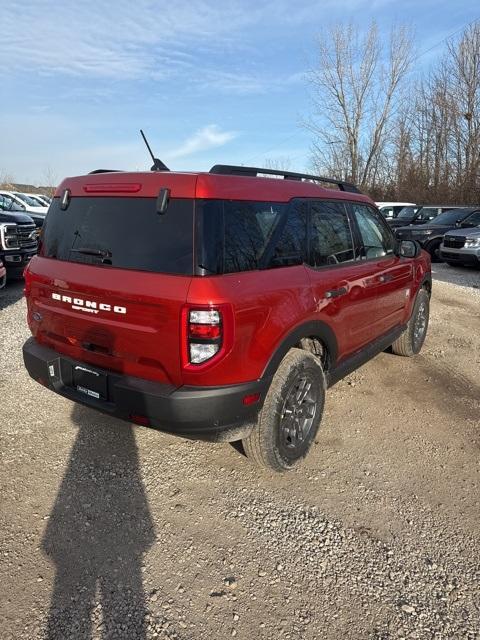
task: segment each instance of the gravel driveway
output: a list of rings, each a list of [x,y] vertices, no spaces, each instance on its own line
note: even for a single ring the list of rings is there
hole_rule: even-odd
[[[439,282],[459,271],[436,264],[431,326],[425,349],[413,360],[382,354],[333,388],[328,394],[324,422],[312,452],[302,469],[284,476],[256,470],[234,446],[189,442],[117,421],[59,398],[28,378],[21,362],[21,344],[28,335],[20,284],[0,294],[1,349],[0,354],[1,421],[0,426],[0,615],[2,640],[88,638],[207,640],[234,637],[245,639],[386,639],[400,638],[473,640],[480,637],[480,550],[478,540],[480,517],[480,396],[479,392],[480,338],[479,272],[471,272],[455,285]]]

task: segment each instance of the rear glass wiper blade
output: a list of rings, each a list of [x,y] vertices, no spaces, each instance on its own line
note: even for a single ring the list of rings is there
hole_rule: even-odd
[[[103,258],[111,258],[112,254],[110,250],[105,250],[89,248],[85,248],[71,249],[71,252],[81,253],[86,255],[97,256]]]

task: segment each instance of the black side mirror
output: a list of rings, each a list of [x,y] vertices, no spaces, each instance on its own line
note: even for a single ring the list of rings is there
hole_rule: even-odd
[[[398,257],[411,258],[416,258],[420,254],[421,248],[418,242],[409,240],[402,240],[397,243],[395,253]]]

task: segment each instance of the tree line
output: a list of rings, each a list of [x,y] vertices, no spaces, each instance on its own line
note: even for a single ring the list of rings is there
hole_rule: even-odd
[[[377,200],[394,200],[421,203],[480,204],[480,21],[471,24],[455,39],[446,40],[443,51],[427,71],[419,72],[419,59],[428,52],[418,51],[412,31],[407,26],[397,26],[385,39],[374,22],[363,35],[353,24],[335,26],[319,35],[316,64],[308,76],[314,112],[304,124],[313,134],[312,155],[313,168],[319,173],[354,182]]]

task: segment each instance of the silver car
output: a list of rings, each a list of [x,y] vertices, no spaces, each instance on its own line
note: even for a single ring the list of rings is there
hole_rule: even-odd
[[[456,225],[460,228],[447,232],[440,247],[440,257],[448,264],[452,265],[460,264],[480,267],[480,212],[476,212],[465,221]]]

